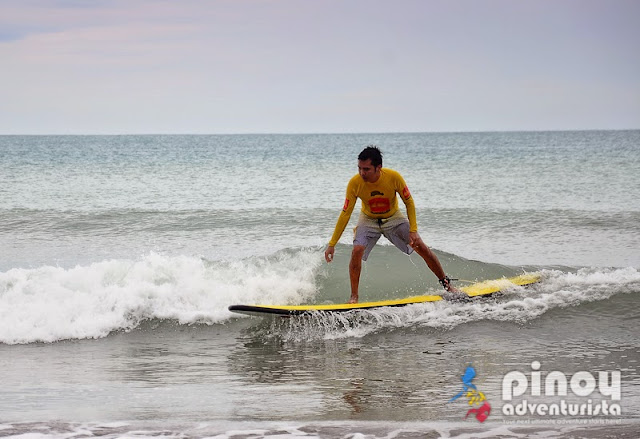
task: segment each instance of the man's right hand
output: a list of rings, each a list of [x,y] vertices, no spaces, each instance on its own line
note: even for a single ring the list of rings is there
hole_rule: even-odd
[[[327,263],[328,263],[332,262],[335,251],[335,247],[333,246],[328,246],[326,250],[325,251],[325,259]]]

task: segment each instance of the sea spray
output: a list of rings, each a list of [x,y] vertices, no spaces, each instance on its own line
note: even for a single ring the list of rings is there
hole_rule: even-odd
[[[142,321],[150,319],[172,319],[182,324],[201,323],[211,324],[227,321],[231,316],[227,309],[230,304],[241,302],[294,303],[311,300],[316,290],[315,280],[320,258],[317,252],[304,249],[296,252],[280,252],[268,258],[252,258],[247,260],[228,262],[211,262],[195,257],[182,256],[172,257],[151,253],[137,260],[111,260],[67,269],[49,266],[32,269],[12,269],[0,275],[0,342],[10,344],[42,341],[49,342],[65,339],[100,338],[113,331],[134,329]]]
[[[515,285],[492,297],[476,299],[469,303],[462,303],[442,301],[409,305],[402,307],[389,307],[338,313],[314,312],[307,315],[287,317],[269,317],[262,327],[267,337],[296,342],[322,339],[361,338],[369,334],[397,329],[429,328],[450,330],[460,325],[485,320],[524,324],[542,316],[551,310],[577,306],[598,301],[605,301],[616,294],[640,294],[640,272],[632,268],[619,269],[582,269],[574,273],[566,273],[556,270],[541,270],[542,280],[539,284],[524,287]]]

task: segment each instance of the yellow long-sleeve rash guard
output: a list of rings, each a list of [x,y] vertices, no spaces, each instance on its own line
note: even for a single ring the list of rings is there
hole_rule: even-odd
[[[414,201],[402,176],[396,171],[386,168],[382,168],[380,178],[374,183],[366,183],[359,174],[351,178],[347,186],[345,203],[339,217],[332,237],[329,243],[330,246],[335,246],[339,240],[347,225],[355,206],[357,198],[362,199],[362,213],[371,218],[378,219],[385,219],[390,217],[398,211],[398,202],[396,193],[400,195],[405,204],[411,232],[417,232],[417,225]]]

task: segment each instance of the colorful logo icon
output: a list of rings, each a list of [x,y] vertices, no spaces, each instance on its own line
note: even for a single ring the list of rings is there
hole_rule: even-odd
[[[476,418],[479,422],[484,422],[488,417],[491,411],[491,406],[486,400],[485,395],[477,389],[477,388],[472,382],[476,375],[475,369],[471,365],[466,368],[465,372],[461,377],[463,386],[462,390],[448,402],[452,402],[464,395],[468,398],[468,405],[476,407],[468,410],[465,419],[471,414],[474,414]]]

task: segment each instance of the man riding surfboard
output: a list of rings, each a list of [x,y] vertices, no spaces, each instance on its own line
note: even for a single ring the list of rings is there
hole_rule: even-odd
[[[362,206],[355,233],[351,258],[349,265],[351,292],[349,303],[358,303],[358,292],[362,261],[366,261],[370,252],[382,234],[404,253],[411,254],[414,250],[419,254],[447,291],[453,293],[460,293],[451,284],[451,280],[446,275],[437,257],[424,242],[418,233],[414,201],[404,179],[397,171],[382,167],[382,154],[379,148],[372,145],[365,148],[358,156],[358,174],[351,178],[347,186],[345,203],[325,253],[325,258],[328,263],[333,261],[336,245],[344,231],[354,209],[357,198],[361,198]],[[407,217],[398,209],[398,193],[406,206]]]

